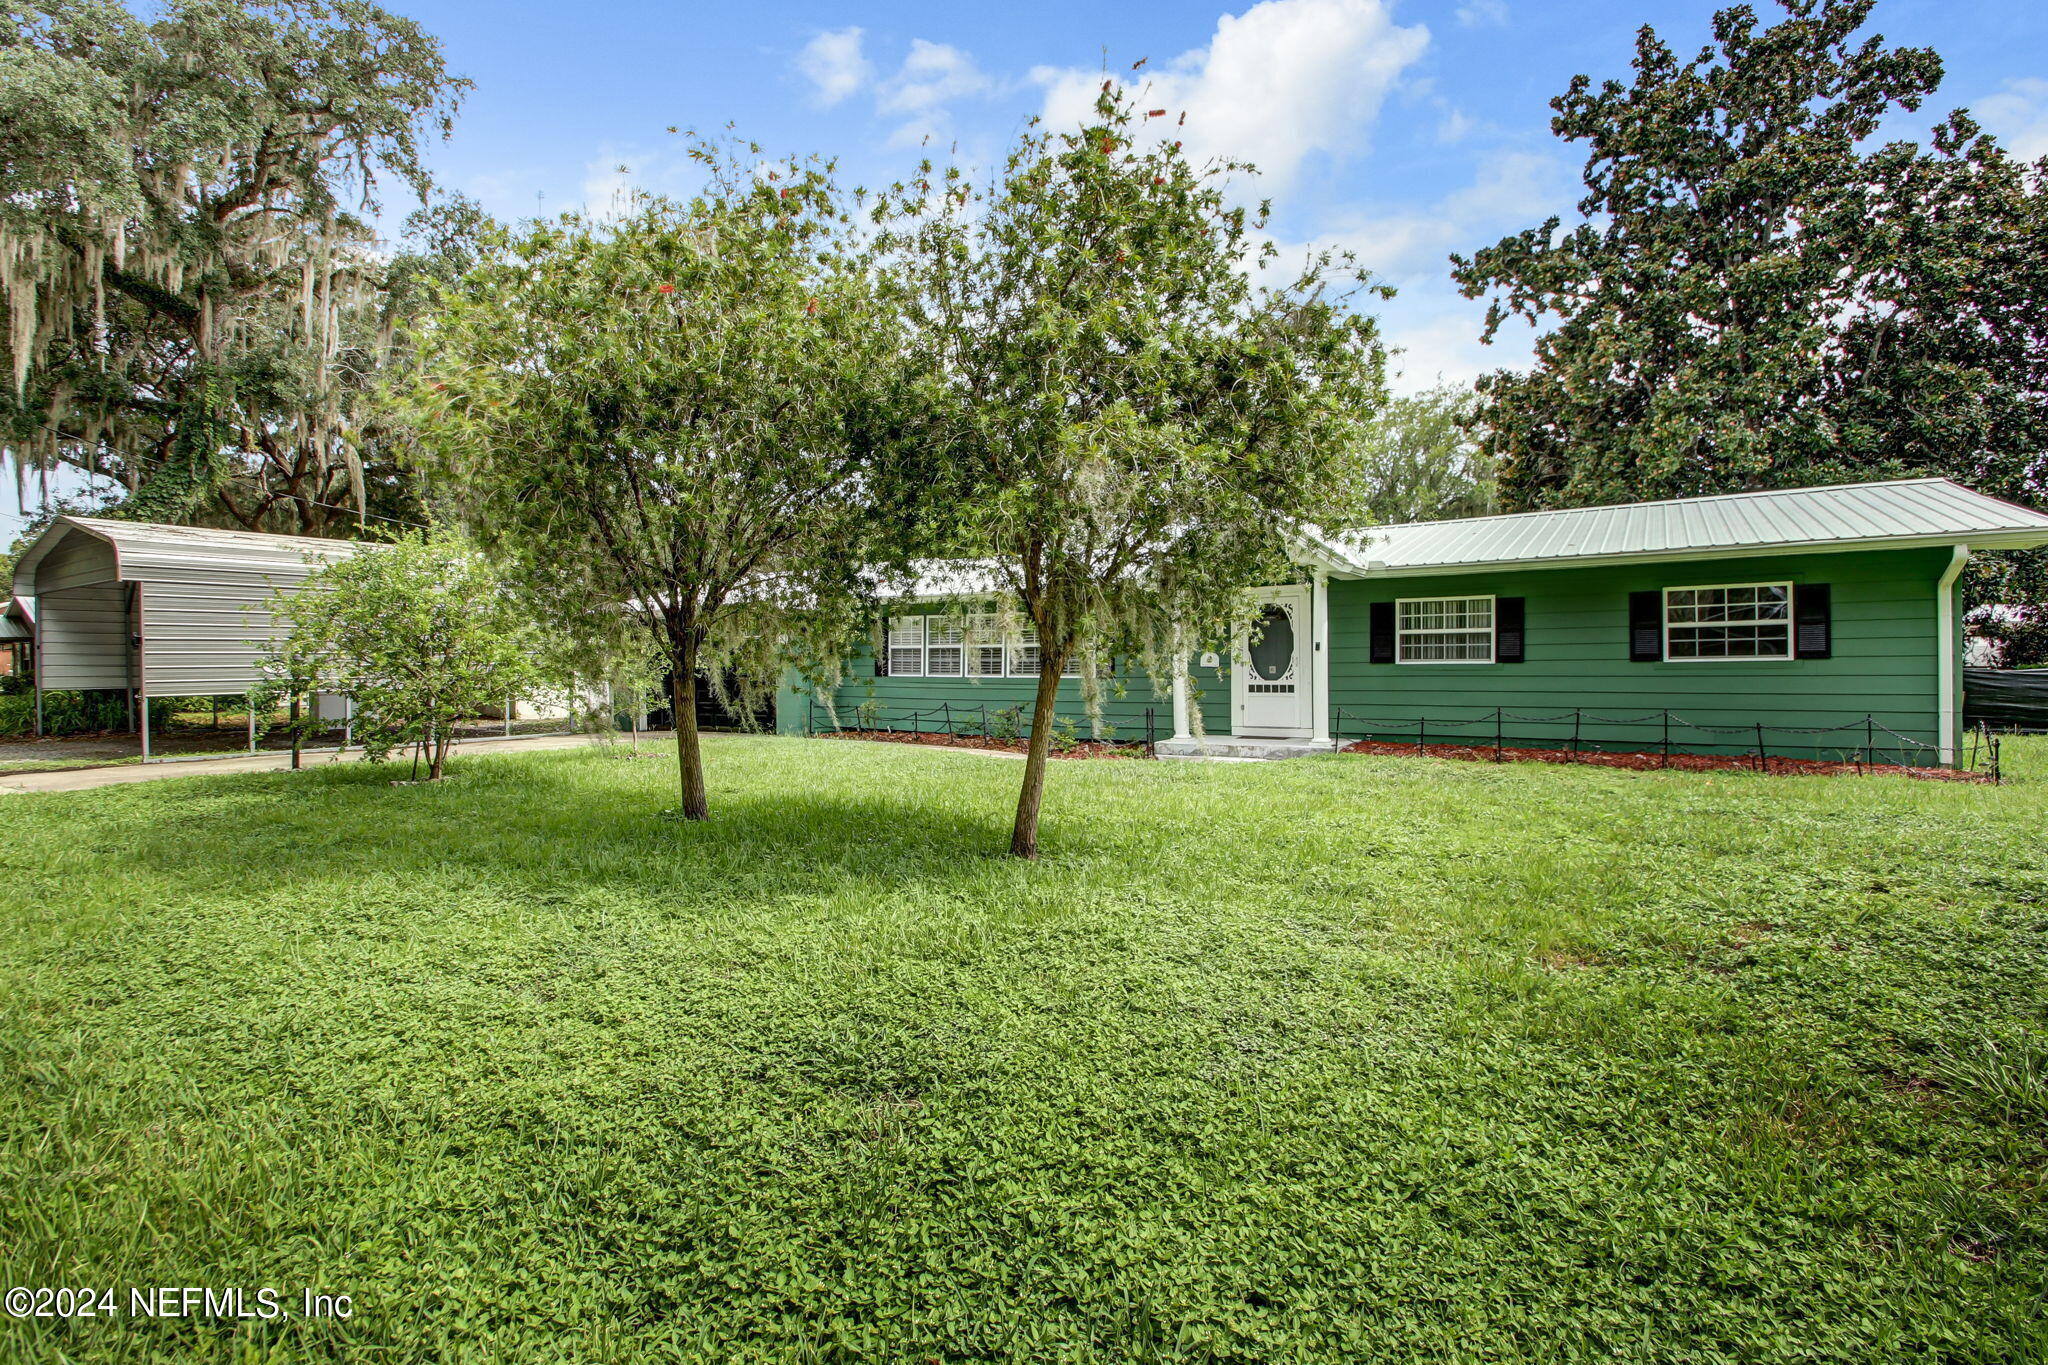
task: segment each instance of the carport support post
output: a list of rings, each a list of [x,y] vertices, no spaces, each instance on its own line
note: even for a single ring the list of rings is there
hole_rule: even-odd
[[[146,764],[151,761],[148,710],[148,698],[145,690],[137,688],[135,694],[139,721],[138,728],[140,739],[140,747],[141,761]]]
[[[254,699],[253,694],[245,697],[245,709],[247,713],[247,742],[248,752],[252,754],[256,753],[256,718],[254,712]]]
[[[508,738],[512,735],[513,725],[513,699],[508,696],[505,706],[503,725],[503,735]]]

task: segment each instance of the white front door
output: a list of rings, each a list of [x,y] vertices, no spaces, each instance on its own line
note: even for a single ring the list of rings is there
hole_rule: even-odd
[[[1235,735],[1306,738],[1312,733],[1313,703],[1309,661],[1311,593],[1307,585],[1260,589],[1252,595],[1252,620],[1240,642],[1232,671]]]

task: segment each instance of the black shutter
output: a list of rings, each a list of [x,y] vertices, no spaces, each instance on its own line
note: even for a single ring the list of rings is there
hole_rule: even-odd
[[[1630,662],[1659,662],[1663,659],[1664,646],[1663,596],[1660,590],[1631,592],[1629,599]]]
[[[1369,619],[1369,659],[1372,664],[1391,663],[1396,661],[1396,611],[1394,602],[1371,603]]]
[[[1502,597],[1495,600],[1495,661],[1499,663],[1524,663],[1525,597]]]
[[[1795,657],[1803,659],[1819,659],[1831,657],[1831,589],[1829,585],[1802,584],[1794,587]]]

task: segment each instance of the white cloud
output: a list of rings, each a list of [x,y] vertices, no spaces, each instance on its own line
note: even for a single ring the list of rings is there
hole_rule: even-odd
[[[1149,79],[1144,88],[1143,103],[1187,114],[1184,128],[1167,121],[1197,159],[1223,157],[1251,161],[1264,173],[1262,189],[1285,190],[1312,153],[1342,155],[1362,150],[1387,94],[1425,50],[1430,38],[1424,26],[1397,27],[1384,0],[1266,0],[1237,16],[1223,15],[1209,44],[1181,56]],[[1089,119],[1103,76],[1083,69],[1040,67],[1031,78],[1046,88],[1045,118],[1055,130],[1074,126]]]
[[[2028,77],[2009,80],[2000,92],[1979,102],[1972,111],[1975,117],[2015,155],[2025,160],[2032,161],[2048,155],[2048,79]]]
[[[915,38],[901,67],[885,84],[877,104],[884,113],[923,114],[963,96],[989,93],[994,87],[992,81],[980,71],[970,55],[950,45]]]
[[[863,51],[863,30],[857,26],[818,33],[801,51],[796,60],[797,69],[813,83],[815,101],[824,108],[836,105],[866,85],[874,72]]]
[[[1472,182],[1421,208],[1385,213],[1358,212],[1340,217],[1308,243],[1282,248],[1283,258],[1296,258],[1308,250],[1349,250],[1375,275],[1396,283],[1441,280],[1448,274],[1448,256],[1455,251],[1463,252],[1565,210],[1572,198],[1572,180],[1563,162],[1548,154],[1503,149],[1480,158]]]
[[[1384,339],[1395,353],[1390,359],[1390,387],[1399,394],[1413,393],[1444,383],[1466,384],[1495,369],[1527,367],[1531,359],[1534,333],[1523,324],[1504,326],[1491,346],[1481,341],[1486,304],[1448,296],[1437,299],[1415,301],[1424,306],[1381,318]],[[1410,322],[1408,314],[1419,314]]]
[[[1460,25],[1469,28],[1485,25],[1500,26],[1507,24],[1508,11],[1504,0],[1470,0],[1455,11],[1455,17]]]

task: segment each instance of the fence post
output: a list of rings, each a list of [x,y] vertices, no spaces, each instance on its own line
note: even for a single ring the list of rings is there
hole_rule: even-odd
[[[1418,735],[1417,752],[1419,756],[1426,755],[1426,716],[1418,714]]]
[[[1496,706],[1496,736],[1494,761],[1498,763],[1503,761],[1503,707]]]
[[[1670,754],[1670,714],[1667,707],[1662,713],[1662,734],[1660,768],[1667,768]]]
[[[1580,744],[1582,713],[1582,708],[1574,707],[1574,729],[1572,739],[1572,753],[1577,754],[1580,750]]]
[[[1769,770],[1765,747],[1764,728],[1759,721],[1755,726],[1758,749],[1759,771],[1767,774]]]
[[[943,723],[948,737],[952,737],[952,723],[950,713],[950,701],[942,701]]]

